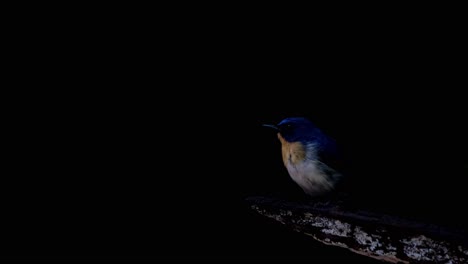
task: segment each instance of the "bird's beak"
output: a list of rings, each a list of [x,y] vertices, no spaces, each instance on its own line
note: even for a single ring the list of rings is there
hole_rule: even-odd
[[[277,126],[268,124],[264,124],[261,126],[268,127],[275,129],[277,131],[279,131],[279,128]]]

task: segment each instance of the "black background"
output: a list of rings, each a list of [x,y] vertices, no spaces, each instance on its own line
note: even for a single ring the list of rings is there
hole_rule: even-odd
[[[466,221],[460,213],[465,196],[463,182],[467,175],[466,100],[460,88],[467,86],[457,63],[461,55],[455,46],[460,43],[455,34],[439,31],[436,44],[433,32],[396,31],[392,28],[318,24],[305,29],[258,21],[243,24],[239,18],[218,24],[219,19],[200,19],[187,21],[171,20],[104,20],[84,26],[79,22],[55,29],[59,18],[46,25],[25,24],[35,45],[19,40],[21,57],[12,67],[27,67],[14,84],[18,88],[6,108],[12,147],[5,162],[13,168],[5,173],[3,217],[7,219],[4,256],[19,258],[171,259],[176,260],[211,259],[255,259],[371,261],[342,249],[330,248],[255,215],[243,201],[251,195],[294,195],[301,191],[289,178],[282,164],[279,143],[274,133],[262,127],[262,123],[276,123],[287,116],[306,116],[339,142],[346,150],[355,179],[354,194],[366,207],[462,228]],[[38,87],[31,91],[23,87]]]

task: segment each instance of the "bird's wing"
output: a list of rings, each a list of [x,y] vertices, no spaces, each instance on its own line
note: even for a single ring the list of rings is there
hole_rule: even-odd
[[[328,170],[327,174],[335,181],[339,181],[340,185],[346,181],[349,175],[346,166],[342,151],[337,146],[333,139],[329,139],[328,141],[323,142],[318,150],[318,157],[319,161],[325,165],[324,169]]]
[[[333,169],[341,173],[344,173],[344,166],[343,157],[341,152],[338,148],[334,140],[332,139],[328,139],[327,141],[323,142],[318,150],[318,156],[320,161],[328,166]]]

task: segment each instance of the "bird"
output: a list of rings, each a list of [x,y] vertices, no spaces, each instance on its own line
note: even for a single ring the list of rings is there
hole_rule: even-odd
[[[282,159],[285,166],[290,177],[304,192],[309,197],[323,197],[334,192],[343,180],[345,176],[342,169],[343,165],[342,156],[335,140],[326,134],[310,120],[304,117],[289,117],[284,119],[275,125],[269,124],[263,124],[263,126],[271,128],[277,131],[277,136],[281,144]]]

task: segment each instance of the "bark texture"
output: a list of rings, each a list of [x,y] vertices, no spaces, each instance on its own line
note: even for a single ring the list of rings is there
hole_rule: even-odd
[[[274,198],[262,197],[251,197],[246,200],[252,209],[262,215],[275,220],[295,230],[326,244],[346,248],[356,253],[384,261],[394,263],[468,263],[468,238],[466,233],[459,230],[455,230],[431,224],[416,222],[394,216],[378,214],[359,210],[347,210],[337,204],[323,203],[312,203],[302,204]]]

